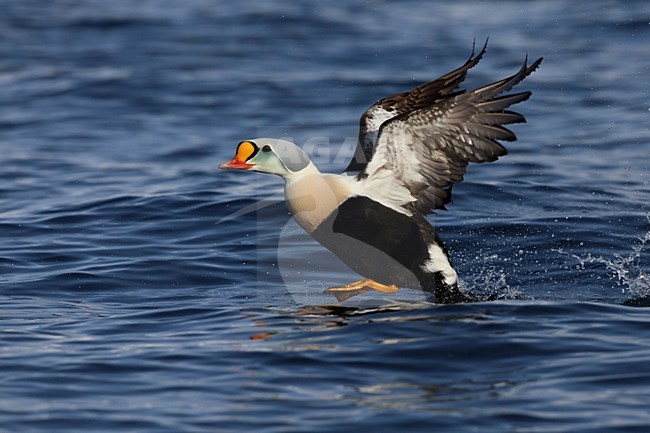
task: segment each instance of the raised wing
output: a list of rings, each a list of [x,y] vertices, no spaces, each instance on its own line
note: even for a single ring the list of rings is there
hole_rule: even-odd
[[[409,205],[419,212],[426,213],[442,208],[450,201],[452,184],[462,181],[468,162],[479,163],[493,161],[508,152],[497,140],[515,141],[516,135],[501,125],[525,122],[525,118],[519,114],[505,109],[530,97],[531,91],[499,96],[512,88],[535,70],[541,62],[542,57],[528,67],[527,58],[520,70],[512,76],[472,91],[448,94],[426,107],[402,114],[385,121],[379,129],[375,150],[370,161],[357,178],[361,180],[375,176],[385,176],[388,169],[398,181],[407,187],[416,201]]]
[[[453,92],[467,76],[467,72],[479,62],[485,53],[487,46],[487,40],[478,55],[474,56],[474,46],[467,61],[460,67],[440,77],[433,81],[419,86],[408,92],[398,93],[381,99],[372,105],[360,118],[359,136],[353,159],[345,171],[359,171],[365,168],[374,151],[379,130],[382,124],[386,121],[397,116],[409,113],[419,109],[429,107],[442,97]]]

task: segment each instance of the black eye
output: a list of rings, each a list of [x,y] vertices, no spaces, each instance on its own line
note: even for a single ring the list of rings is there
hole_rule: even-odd
[[[261,150],[264,152],[269,152],[271,151],[271,147],[268,145],[264,145],[266,146],[263,146]]]

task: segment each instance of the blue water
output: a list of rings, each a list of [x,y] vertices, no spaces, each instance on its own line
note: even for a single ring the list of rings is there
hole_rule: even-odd
[[[262,1],[3,1],[0,17],[0,420],[0,432],[515,432],[650,432],[650,259],[650,16],[647,1],[405,2]],[[340,304],[320,292],[329,286],[356,278],[291,222],[281,199],[281,180],[266,175],[217,171],[218,163],[231,157],[238,140],[258,136],[289,137],[305,147],[322,170],[341,171],[351,155],[359,116],[374,100],[439,76],[465,62],[474,38],[479,43],[490,36],[487,57],[471,73],[467,84],[475,86],[513,74],[526,54],[546,57],[540,69],[519,87],[535,92],[530,100],[517,107],[529,121],[513,127],[519,138],[498,163],[470,166],[465,182],[455,188],[454,205],[432,218],[452,254],[465,291],[499,298],[495,302],[433,307],[418,292],[405,290],[391,297],[366,294]]]

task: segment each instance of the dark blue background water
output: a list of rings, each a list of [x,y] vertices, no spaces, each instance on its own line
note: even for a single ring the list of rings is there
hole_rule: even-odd
[[[650,178],[650,17],[647,1],[411,2],[350,1],[341,6],[323,2],[104,1],[3,1],[0,23],[0,432],[200,432],[231,431],[308,432],[433,432],[650,432],[650,338],[648,257]],[[281,199],[281,181],[271,176],[216,171],[217,164],[231,156],[238,140],[258,136],[287,137],[306,147],[323,170],[340,171],[350,157],[359,115],[378,98],[434,78],[465,62],[474,38],[480,43],[490,35],[489,53],[467,80],[474,87],[513,73],[526,55],[546,57],[541,68],[520,87],[535,94],[518,108],[530,123],[513,127],[520,140],[509,145],[510,155],[494,164],[470,167],[464,183],[455,188],[455,204],[434,219],[454,258],[465,290],[499,296],[500,302],[435,307],[422,303],[418,293],[404,291],[390,298],[367,294],[338,306],[320,292],[328,286],[356,278],[291,223]]]

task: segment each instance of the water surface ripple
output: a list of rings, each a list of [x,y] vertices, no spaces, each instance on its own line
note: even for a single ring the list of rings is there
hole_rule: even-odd
[[[0,18],[0,433],[51,432],[401,432],[648,432],[650,424],[649,270],[650,208],[648,7],[645,1],[407,2],[352,1],[344,3],[274,1],[225,3],[208,1],[7,1]],[[356,277],[292,223],[281,200],[281,181],[270,176],[217,172],[218,163],[230,157],[238,140],[258,136],[287,137],[304,146],[322,170],[341,171],[351,156],[359,115],[377,98],[415,86],[463,63],[475,37],[478,43],[490,36],[487,57],[471,72],[467,83],[474,87],[515,72],[525,55],[546,57],[540,69],[521,86],[534,96],[519,108],[529,123],[512,126],[520,141],[508,144],[509,155],[493,165],[471,166],[448,211],[431,217],[453,256],[465,291],[499,300],[468,305],[429,306],[419,292],[403,291],[389,298],[366,294],[340,304],[320,292],[330,285],[350,282]]]

